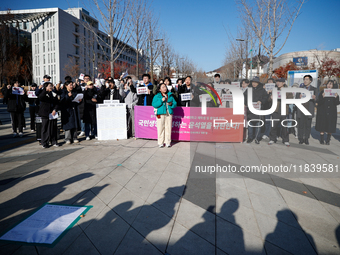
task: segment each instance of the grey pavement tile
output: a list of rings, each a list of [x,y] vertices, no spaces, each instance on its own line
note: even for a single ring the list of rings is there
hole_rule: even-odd
[[[99,255],[100,253],[84,233],[82,233],[66,250],[63,254],[67,255],[69,254],[71,255],[78,254]]]
[[[331,182],[325,178],[301,178],[301,180],[304,184],[318,188],[336,193],[340,194],[340,189]],[[339,205],[340,207],[340,203],[339,201]]]
[[[164,254],[161,252],[156,248],[141,235],[136,231],[132,228],[130,228],[118,248],[114,254],[114,255],[137,254],[159,255]]]
[[[88,191],[75,202],[74,201],[73,205],[90,205],[93,207],[86,213],[85,217],[81,218],[78,222],[79,223],[76,224],[80,226],[82,230],[85,230],[92,221],[97,219],[97,217],[105,207],[106,206],[103,202],[103,201],[98,198],[93,191],[94,190],[101,189],[103,187],[95,187],[91,189],[93,190]]]
[[[271,243],[266,241],[264,246],[265,246],[266,255],[267,254],[271,255],[269,254],[282,255],[291,255],[291,253],[286,251],[275,245]]]
[[[244,180],[246,187],[249,192],[255,193],[258,195],[266,197],[278,199],[282,199],[282,197],[276,186],[272,185],[256,180],[248,178],[244,178]]]
[[[134,221],[145,202],[145,201],[130,191],[125,188],[123,188],[111,201],[108,206],[116,213],[127,222],[130,224]]]
[[[318,200],[308,197],[303,194],[297,194],[290,191],[279,188],[279,190],[287,204],[292,210],[297,209],[307,211],[313,214],[318,217],[323,218],[330,218],[331,216],[328,211],[324,208]]]
[[[323,202],[320,202],[321,204],[330,214],[339,224],[340,222],[340,208],[336,206],[331,205]]]
[[[135,174],[135,173],[129,170],[122,166],[119,166],[113,170],[108,176],[116,182],[123,186],[125,186]]]
[[[132,157],[129,157],[129,158],[125,160],[122,164],[122,166],[123,166],[127,169],[131,171],[136,173],[143,165],[140,161],[136,160]]]
[[[12,254],[14,255],[38,255],[38,254],[34,246],[28,246],[24,245],[22,246],[17,250]]]
[[[134,175],[125,186],[125,188],[129,190],[133,193],[141,198],[142,198],[145,202],[156,184],[139,175],[138,176],[138,173]]]
[[[258,226],[257,221],[253,209],[244,206],[240,206],[237,199],[228,199],[218,196],[216,198],[216,215],[221,218],[226,220],[229,222],[234,224],[251,233],[256,236],[261,237]]]
[[[123,187],[124,186],[122,186],[116,182],[111,178],[107,176],[108,177],[106,177],[96,184],[96,187],[91,188],[91,191],[95,193],[97,197],[101,200],[107,205],[118,193]]]
[[[219,184],[217,181],[216,186],[216,194],[227,199],[229,199],[233,198],[238,200],[240,205],[245,206],[249,208],[253,208],[252,207],[247,190],[239,187],[228,184]]]
[[[277,213],[282,210],[289,210],[288,206],[282,198],[276,197],[271,198],[267,196],[260,196],[256,194],[250,192],[249,197],[250,195],[251,202],[254,209],[255,210],[272,218],[273,219],[277,219]],[[280,221],[282,221],[289,225],[294,227],[300,229],[300,226],[297,221],[293,214],[288,211],[288,212],[284,214],[280,217]]]
[[[247,188],[245,184],[245,178],[237,174],[233,173],[227,173],[229,172],[223,173],[216,173],[216,183],[217,183],[222,186],[225,184],[230,185],[236,186],[240,188],[246,189]]]
[[[120,217],[108,207],[105,207],[103,211],[97,216],[97,219],[93,220],[89,226],[85,230],[86,236],[90,239],[92,244],[96,247],[100,254],[112,254],[117,248],[124,237],[130,226]]]
[[[314,240],[320,239],[329,242],[333,245],[337,245],[337,240],[335,234],[336,229],[339,224],[334,218],[329,215],[316,215],[305,210],[294,209],[294,213],[296,214],[298,221],[302,228],[313,236]]]
[[[132,227],[136,230],[150,242],[156,246],[160,251],[164,252],[171,233],[174,222],[171,218],[159,210],[154,207],[150,205],[145,204],[141,209],[139,213],[132,224]]]
[[[166,165],[165,171],[171,173],[178,175],[184,178],[187,178],[190,171],[190,168],[188,167],[184,167],[170,161],[168,165]]]
[[[262,249],[263,249],[263,241],[258,237],[246,231],[244,231],[237,225],[231,223],[221,218],[217,217],[216,222],[216,243],[217,247],[228,254],[232,255],[233,254],[237,255],[242,254],[265,254]]]
[[[175,174],[164,171],[162,175],[157,184],[164,187],[165,188],[181,186],[183,186],[183,189],[178,189],[175,193],[181,196],[183,195],[184,188],[186,184],[187,180],[188,179],[183,177]]]
[[[52,248],[48,247],[40,246],[36,246],[37,249],[39,254],[44,255],[55,255],[62,254],[67,250],[69,246],[73,244],[78,237],[83,233],[81,229],[78,225],[75,225],[67,232],[65,236],[63,236],[61,240],[53,247]]]
[[[306,233],[302,230],[300,230],[289,225],[280,220],[276,220],[268,217],[261,213],[255,212],[255,213],[259,226],[262,237],[266,241],[271,243],[293,254],[306,254],[311,255],[316,253],[308,238],[308,233]],[[287,213],[291,213],[291,210],[281,210],[278,214],[277,218],[280,219],[283,215]]]
[[[150,194],[147,200],[147,203],[155,207],[170,217],[173,218],[178,209],[180,200],[181,198],[177,193],[176,195],[177,190],[184,188],[180,186],[178,187],[163,188],[162,186],[156,185]]]
[[[205,240],[196,234],[184,227],[180,224],[176,222],[174,226],[173,230],[171,234],[169,244],[167,248],[166,253],[170,255],[185,254],[202,255],[211,254],[215,254],[215,246]]]
[[[215,215],[208,211],[190,202],[185,199],[182,199],[179,208],[178,213],[176,218],[176,222],[182,224],[186,228],[190,230],[198,235],[202,238],[215,245]]]

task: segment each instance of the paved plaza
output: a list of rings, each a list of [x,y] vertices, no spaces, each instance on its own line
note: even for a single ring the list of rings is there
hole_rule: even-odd
[[[202,254],[340,254],[340,179],[334,168],[333,173],[263,173],[227,172],[209,173],[197,172],[198,167],[202,170],[209,166],[233,166],[239,169],[243,166],[293,166],[317,164],[340,165],[340,129],[333,136],[329,146],[319,144],[317,132],[313,131],[309,146],[298,144],[298,140],[290,134],[291,147],[287,148],[280,142],[270,146],[263,141],[259,144],[229,143],[177,142],[170,148],[158,148],[156,140],[134,139],[114,141],[81,140],[79,144],[66,145],[60,138],[61,147],[42,149],[35,140],[35,134],[26,130],[23,138],[11,138],[10,123],[5,121],[0,128],[0,232],[14,225],[45,203],[49,202],[74,205],[93,205],[89,212],[52,248],[0,242],[0,254]],[[1,116],[7,116],[2,106]]]

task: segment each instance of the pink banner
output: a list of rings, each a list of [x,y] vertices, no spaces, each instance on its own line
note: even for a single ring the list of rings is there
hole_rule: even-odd
[[[232,115],[233,108],[207,108],[207,115],[201,115],[201,107],[176,107],[174,111],[172,127],[172,140],[181,141],[200,141],[223,142],[243,142],[243,127],[244,115]],[[157,139],[157,119],[154,113],[154,108],[151,106],[135,106],[134,110],[135,118],[135,138],[142,138]],[[223,123],[225,121],[216,121],[218,119],[228,120]],[[215,118],[215,122],[220,124],[214,126],[214,120]],[[233,125],[230,124],[232,120]]]

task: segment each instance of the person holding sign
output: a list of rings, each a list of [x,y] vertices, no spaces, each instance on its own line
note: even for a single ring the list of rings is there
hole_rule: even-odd
[[[138,100],[137,105],[148,106],[149,106],[152,104],[153,94],[153,86],[151,82],[150,81],[150,75],[148,74],[144,74],[142,75],[143,83],[136,86]],[[138,88],[140,88],[141,87],[147,87],[147,91],[144,95],[144,93],[138,93]]]
[[[168,91],[167,85],[163,84],[157,89],[157,92],[152,101],[152,105],[155,109],[155,114],[157,118],[157,126],[158,140],[158,144],[160,148],[164,147],[164,141],[167,147],[171,147],[171,135],[172,123],[173,109],[178,105],[172,93]]]
[[[105,85],[102,86],[100,92],[98,96],[101,97],[102,100],[119,100],[120,103],[123,103],[124,101],[123,99],[125,98],[126,94],[124,91],[124,86],[119,86],[118,89],[113,78],[111,77],[110,77],[107,79],[109,87],[107,89]]]
[[[274,111],[272,115],[272,119],[280,120],[274,122],[269,134],[269,138],[270,140],[268,144],[269,145],[276,143],[277,139],[277,137],[281,136],[282,140],[282,144],[283,143],[288,147],[290,146],[289,142],[289,138],[288,129],[287,127],[280,126],[280,124],[283,120],[287,119],[287,115],[281,115],[281,99],[278,99],[276,110]],[[276,86],[278,91],[281,91],[282,88],[287,87],[286,83],[285,85],[285,80],[284,78],[280,78],[276,80]],[[286,97],[290,99],[294,98],[292,93],[287,93]],[[273,98],[271,94],[268,100],[271,104]],[[286,106],[286,113],[288,113],[288,109],[289,107],[287,104]],[[270,109],[271,107],[267,108]]]
[[[57,95],[53,90],[53,84],[49,82],[45,82],[43,85],[43,89],[39,95],[40,106],[39,109],[39,115],[42,121],[41,136],[41,140],[42,148],[48,148],[50,141],[53,146],[58,147],[57,140],[57,119],[53,117],[57,116],[58,106],[58,99]]]
[[[85,124],[85,132],[86,140],[90,140],[91,139],[89,135],[91,130],[91,132],[92,136],[96,137],[97,135],[96,111],[97,97],[97,90],[94,86],[93,82],[88,80],[87,84],[87,88],[84,92],[84,104],[83,121]]]
[[[313,79],[311,75],[305,75],[303,78],[304,83],[302,84],[301,84],[300,88],[304,88],[310,92],[313,93],[311,100],[310,100],[302,105],[313,115],[308,116],[304,115],[302,111],[299,109],[297,109],[298,134],[299,144],[304,144],[309,145],[309,141],[308,140],[310,136],[311,132],[312,118],[314,117],[315,107],[316,98],[315,94],[317,89],[315,87],[311,86]],[[300,93],[296,93],[296,98],[303,98],[303,95]]]
[[[77,96],[77,92],[73,89],[73,83],[71,82],[65,82],[64,86],[65,86],[66,90],[64,90],[61,96],[60,104],[61,108],[61,121],[63,126],[63,130],[65,130],[65,138],[66,144],[71,144],[71,142],[78,143],[79,141],[77,138],[77,132],[81,127],[80,122],[80,118],[78,106],[78,103],[73,101],[76,97]],[[81,99],[80,102],[82,101]]]
[[[317,102],[318,102],[315,128],[320,134],[320,144],[324,144],[324,133],[327,133],[326,141],[326,145],[330,145],[331,134],[336,132],[337,118],[337,107],[340,103],[339,96],[336,92],[335,97],[326,97],[323,89],[319,94]],[[334,80],[329,80],[325,89],[336,89],[334,85]]]
[[[255,138],[255,143],[259,145],[261,137],[260,130],[260,116],[253,114],[248,108],[247,110],[248,130],[248,136],[247,143],[251,143]],[[268,96],[267,93],[263,87],[258,77],[254,77],[251,81],[251,85],[253,94],[252,102],[260,105],[260,109],[263,104],[268,100]],[[244,94],[244,102],[245,106],[248,106],[248,89]]]
[[[17,137],[18,135],[17,130],[19,130],[19,136],[22,137],[23,135],[23,115],[26,108],[27,95],[26,95],[21,87],[19,87],[19,82],[17,81],[16,80],[13,86],[9,85],[7,85],[7,90],[6,88],[4,96],[7,100],[7,111],[10,112],[11,116],[13,133],[13,137]]]
[[[26,93],[29,95],[27,100],[29,104],[30,122],[31,132],[34,132],[36,128],[35,127],[35,123],[36,113],[38,113],[39,107],[39,101],[36,95],[35,96],[35,91],[37,87],[37,85],[38,84],[34,83],[30,86],[30,91]],[[31,97],[30,95],[31,93]]]

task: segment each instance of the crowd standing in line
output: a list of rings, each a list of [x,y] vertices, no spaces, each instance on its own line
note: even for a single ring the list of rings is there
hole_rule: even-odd
[[[207,84],[203,83],[193,84],[191,75],[177,81],[174,87],[170,78],[166,77],[152,84],[150,74],[143,74],[141,82],[136,82],[129,76],[119,78],[118,82],[109,76],[102,84],[99,73],[95,83],[89,75],[84,75],[84,79],[73,82],[71,76],[66,76],[64,83],[60,82],[54,86],[50,81],[51,77],[45,74],[41,85],[34,84],[30,85],[30,91],[34,91],[36,98],[28,97],[27,92],[15,93],[20,89],[19,82],[15,81],[12,85],[5,86],[2,90],[7,109],[11,116],[13,137],[22,136],[25,125],[24,112],[28,101],[31,124],[31,132],[37,131],[37,137],[41,137],[41,147],[46,148],[53,146],[58,147],[57,139],[58,135],[57,118],[59,112],[61,119],[62,128],[65,133],[65,144],[79,143],[78,137],[85,136],[86,141],[97,138],[96,104],[101,104],[105,100],[117,100],[121,103],[125,103],[127,108],[127,131],[128,137],[135,137],[134,122],[134,106],[153,106],[157,119],[158,147],[171,146],[171,134],[173,110],[176,106],[187,107],[201,107],[200,95],[207,94],[214,96],[207,103],[207,107],[232,107],[232,102],[220,102],[213,91],[216,84],[231,84],[230,80],[221,81],[220,74],[215,74],[213,81]],[[312,115],[307,116],[299,109],[293,105],[288,105],[286,111],[287,115],[281,115],[281,107],[280,98],[274,112],[270,115],[260,116],[252,113],[248,108],[248,88],[251,87],[253,92],[251,102],[258,104],[261,110],[266,110],[272,108],[272,90],[266,90],[264,85],[257,76],[250,81],[246,78],[239,82],[244,95],[245,114],[246,120],[254,120],[251,125],[244,127],[244,142],[259,144],[261,140],[268,140],[268,145],[275,144],[280,137],[285,146],[290,146],[289,137],[291,133],[299,139],[299,143],[308,145],[315,105],[317,104],[316,124],[315,128],[320,134],[320,144],[330,144],[331,134],[336,132],[337,114],[337,107],[340,103],[338,94],[333,97],[325,97],[324,89],[334,89],[338,86],[333,80],[329,80],[326,85],[320,87],[320,92],[317,96],[317,89],[311,85],[313,78],[309,75],[304,75],[303,84],[294,84],[293,87],[304,88],[312,92],[312,99],[303,104]],[[277,79],[269,78],[267,83],[274,83],[278,91],[287,86],[284,78]],[[294,127],[289,120],[291,127],[283,127],[280,122],[289,119],[295,119],[298,125]],[[287,98],[303,98],[302,93],[287,93]],[[41,119],[41,129],[37,130],[35,122],[38,115]],[[232,94],[228,89],[222,89],[219,93],[220,98],[224,94]],[[137,90],[142,87],[147,88],[147,94],[138,94]],[[182,99],[181,94],[191,94],[191,98]],[[82,93],[82,98],[75,102],[75,98]],[[259,119],[263,121],[264,125],[260,127]],[[279,119],[273,123],[269,119]]]

